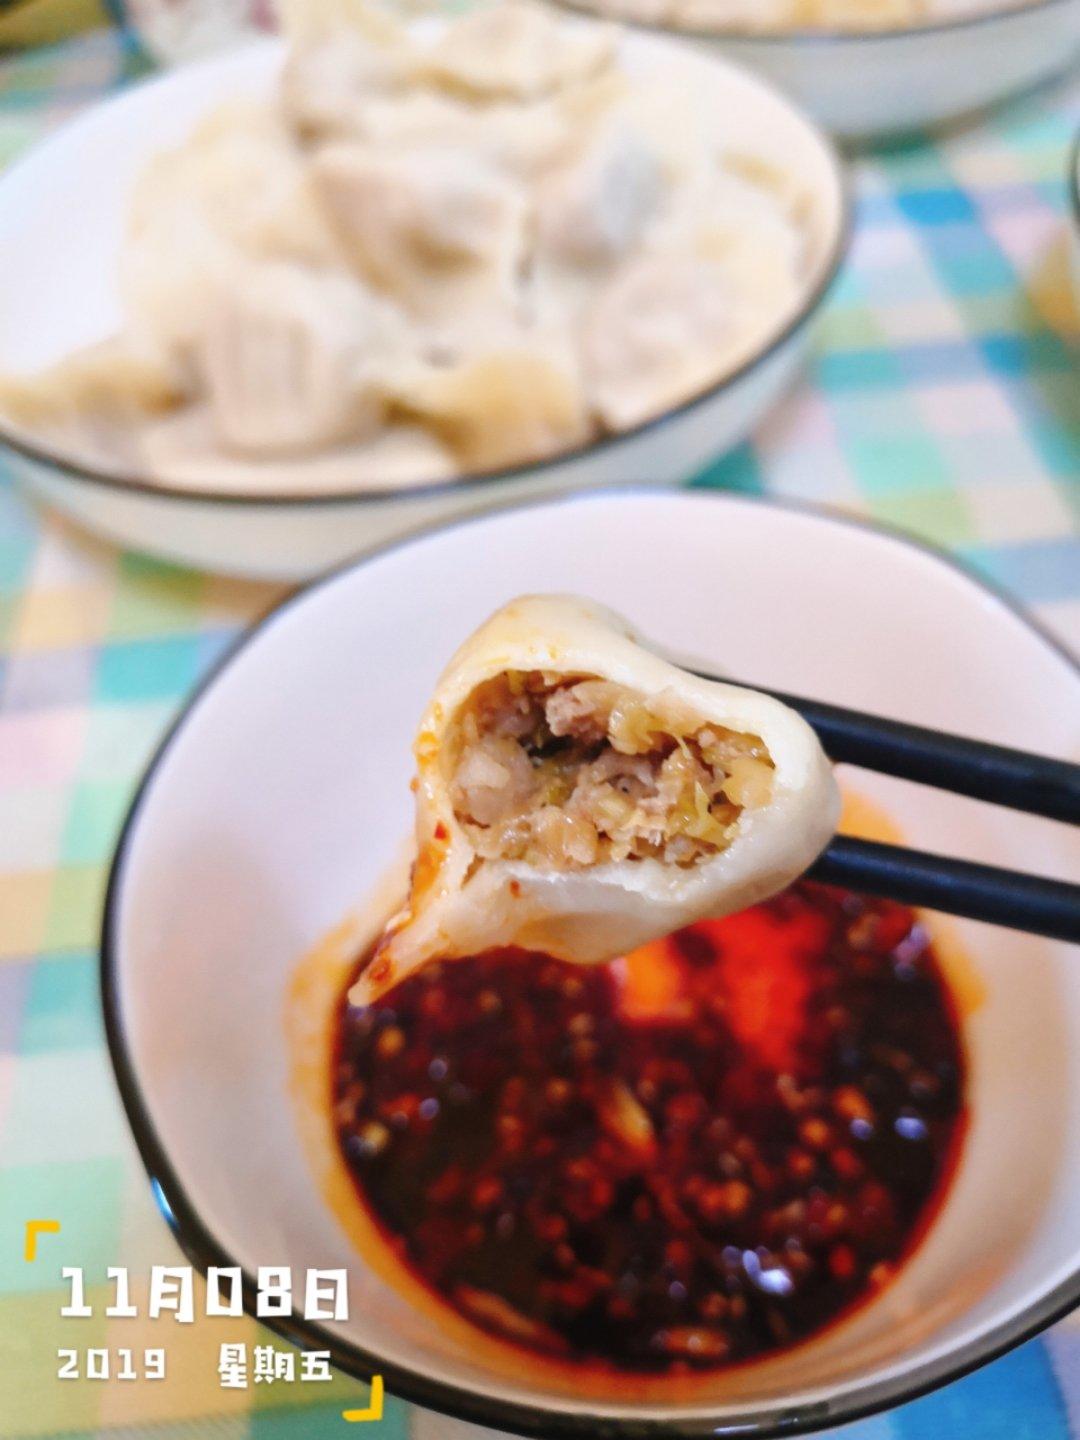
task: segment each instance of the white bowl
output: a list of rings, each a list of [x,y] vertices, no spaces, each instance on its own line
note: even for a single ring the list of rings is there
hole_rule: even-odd
[[[667,483],[682,479],[744,438],[790,380],[805,349],[808,327],[841,261],[849,229],[849,208],[840,163],[829,143],[783,99],[754,76],[672,41],[627,34],[621,44],[629,72],[643,75],[674,64],[697,83],[726,92],[734,133],[752,137],[754,148],[799,172],[812,198],[809,217],[813,260],[801,308],[755,357],[700,395],[653,421],[546,462],[412,489],[265,496],[127,480],[68,460],[0,425],[15,470],[39,495],[115,541],[209,569],[279,579],[299,579],[415,528],[465,512],[578,487],[643,480]],[[29,371],[115,331],[119,327],[118,256],[133,181],[151,155],[184,139],[200,116],[229,96],[266,93],[282,64],[282,43],[269,39],[140,85],[86,113],[0,177],[0,268],[4,276],[4,304],[0,313],[0,370]]]
[[[781,34],[711,33],[685,26],[642,26],[651,33],[677,34],[760,72],[782,88],[832,134],[845,139],[878,139],[924,129],[977,111],[1068,69],[1080,54],[1080,0],[1024,0],[957,20],[877,32],[846,30],[806,30]],[[571,9],[593,11],[593,6],[570,0]],[[618,0],[611,0],[611,13],[620,14]]]
[[[112,873],[103,937],[103,986],[111,1054],[141,1153],[182,1243],[198,1264],[348,1266],[352,1277],[352,1318],[339,1324],[278,1323],[356,1376],[379,1372],[396,1393],[484,1425],[547,1436],[704,1435],[726,1425],[752,1435],[821,1427],[899,1402],[987,1360],[1049,1322],[1080,1299],[1080,965],[1067,946],[986,926],[928,918],[950,978],[963,993],[971,1123],[954,1184],[928,1235],[898,1277],[876,1300],[794,1351],[695,1380],[688,1391],[576,1381],[482,1338],[462,1320],[438,1324],[352,1246],[349,1215],[324,1198],[335,1187],[327,1107],[310,1108],[283,1030],[285,1019],[322,1096],[328,1093],[320,1036],[351,956],[344,945],[298,989],[300,959],[374,890],[410,825],[410,736],[439,669],[462,636],[508,596],[536,590],[581,591],[619,609],[664,647],[743,678],[993,740],[1069,756],[1080,749],[1080,675],[1072,662],[1014,609],[948,562],[893,535],[822,513],[715,493],[647,491],[577,497],[470,520],[380,552],[290,599],[241,644],[194,700],[153,761],[129,815]],[[910,844],[1005,865],[1067,875],[1080,864],[1080,836],[1064,827],[883,777],[861,774],[844,780],[890,813]],[[303,1157],[305,1146],[319,1158],[319,1178]]]

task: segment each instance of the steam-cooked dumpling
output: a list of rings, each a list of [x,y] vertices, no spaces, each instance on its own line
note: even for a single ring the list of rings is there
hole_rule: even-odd
[[[757,331],[764,297],[770,297],[782,313],[795,305],[805,260],[803,239],[773,192],[764,185],[751,183],[736,173],[716,178],[711,187],[710,204],[694,226],[685,225],[685,231],[693,234],[698,254],[724,268],[744,331]]]
[[[196,349],[196,363],[205,383],[221,445],[250,454],[274,454],[370,435],[380,422],[383,406],[379,377],[394,356],[398,326],[389,305],[373,297],[347,276],[313,272],[296,265],[279,262],[239,268],[231,285],[219,291]]]
[[[814,860],[834,831],[840,803],[829,765],[813,733],[799,716],[768,696],[691,676],[641,647],[623,621],[595,604],[567,597],[526,597],[499,610],[456,654],[440,681],[416,736],[418,849],[408,907],[392,924],[350,997],[364,1004],[431,958],[456,958],[497,946],[521,946],[585,964],[604,960],[707,915],[716,917],[757,902],[785,886]]]
[[[634,5],[646,8],[656,5],[667,21],[679,18],[694,26],[750,31],[798,28],[815,0],[630,0]],[[603,5],[601,9],[622,12],[621,0],[614,5]]]
[[[245,456],[223,448],[208,405],[190,406],[146,425],[139,432],[133,461],[139,473],[168,474],[173,485],[203,487],[219,484],[238,492],[247,490],[252,494],[294,493],[299,489],[296,459],[292,454]],[[402,489],[449,480],[458,471],[458,461],[432,434],[417,425],[395,424],[382,427],[368,439],[331,447],[305,459],[302,480],[326,492],[350,492]]]
[[[273,109],[253,103],[233,103],[206,119],[183,146],[156,157],[140,178],[134,193],[121,279],[126,307],[163,347],[177,353],[189,347],[206,320],[217,285],[231,283],[237,258],[294,260],[311,265],[337,264],[333,233],[318,202],[311,175],[298,148]]]
[[[497,6],[482,5],[459,19],[431,49],[424,67],[430,75],[482,97],[510,97],[527,100],[535,99],[594,74],[612,58],[613,36],[605,30],[570,28],[542,4],[527,0],[509,0]]]
[[[0,407],[21,425],[50,427],[94,413],[111,422],[167,410],[185,397],[186,387],[183,375],[152,345],[140,345],[133,339],[109,339],[74,355],[35,375],[23,377],[0,377]]]
[[[424,377],[416,379],[398,401],[428,421],[467,469],[492,469],[513,464],[522,455],[540,457],[572,448],[589,437],[590,427],[579,379],[569,358],[545,347],[511,346],[484,352],[446,368],[431,368]]]
[[[514,281],[524,251],[526,208],[522,195],[482,157],[433,144],[394,155],[353,144],[340,143],[323,147],[311,165],[321,195],[358,269],[378,287],[391,293],[416,315],[426,318],[478,307],[511,307],[514,302]]]
[[[688,254],[675,252],[651,255],[629,262],[600,292],[586,316],[583,329],[583,356],[586,376],[595,404],[607,424],[617,430],[639,423],[703,389],[716,374],[716,357],[730,349],[735,333],[734,301],[729,281],[721,267]]]
[[[378,94],[391,77],[394,68],[385,63],[385,53],[362,38],[347,33],[290,52],[282,73],[280,94],[284,111],[299,135],[308,140],[351,137],[364,134],[366,110],[372,95]]]
[[[528,103],[496,101],[482,105],[465,96],[434,90],[419,90],[388,98],[373,96],[364,103],[362,124],[354,138],[394,154],[437,142],[446,154],[455,149],[474,155],[497,167],[504,174],[528,181],[542,174],[580,143],[577,108],[568,103],[570,96],[558,96]]]
[[[875,29],[914,23],[924,19],[937,6],[941,6],[943,0],[808,0],[803,0],[801,23],[825,24],[842,28]]]
[[[308,140],[365,133],[365,109],[371,97],[397,92],[408,80],[413,64],[412,46],[399,22],[367,0],[291,0],[282,6],[283,28],[289,45],[281,82],[281,101],[286,118],[301,136]]]
[[[289,121],[306,141],[354,139],[395,153],[437,140],[446,156],[453,146],[498,163],[519,174],[534,173],[574,143],[585,118],[582,107],[594,103],[598,89],[611,90],[617,71],[601,62],[611,59],[608,39],[569,47],[549,44],[553,21],[524,5],[507,20],[487,7],[448,22],[442,35],[424,42],[371,0],[330,0],[312,5],[304,0],[287,11],[290,46],[281,83],[282,104]],[[497,78],[497,65],[525,30],[542,39],[542,51],[524,56],[529,69],[557,67],[562,58],[561,86],[540,86],[537,96],[516,93],[515,86]],[[462,63],[469,74],[476,70],[479,89],[457,73]],[[588,73],[595,65],[599,86]],[[488,54],[493,39],[499,54]]]
[[[144,426],[184,403],[190,396],[190,377],[143,336],[114,337],[77,353],[36,374],[0,377],[0,409],[18,429],[46,439],[53,448],[78,455],[83,463],[105,467],[132,462],[132,445]]]
[[[638,241],[660,202],[664,181],[660,160],[642,135],[628,126],[612,125],[602,130],[575,161],[556,170],[539,189],[538,224],[541,246],[554,258],[572,265],[597,266],[620,259]]]
[[[183,145],[157,156],[139,178],[133,198],[129,229],[137,239],[152,227],[159,230],[173,224],[187,207],[198,211],[222,235],[246,252],[319,263],[334,259],[333,238],[313,198],[304,153],[274,107],[253,100],[230,102],[206,117]]]

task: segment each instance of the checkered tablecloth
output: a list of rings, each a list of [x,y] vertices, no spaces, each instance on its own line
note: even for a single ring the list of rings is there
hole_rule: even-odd
[[[341,1406],[366,1402],[364,1387],[348,1382],[219,1389],[217,1341],[203,1326],[144,1327],[143,1321],[59,1320],[58,1264],[78,1265],[100,1282],[108,1265],[128,1265],[133,1276],[180,1258],[150,1194],[125,1126],[104,1051],[97,993],[97,936],[103,884],[116,833],[137,776],[176,707],[233,635],[275,597],[269,588],[205,577],[114,550],[35,510],[0,476],[0,1436],[289,1440],[342,1432]],[[1026,602],[1075,649],[1080,649],[1080,326],[1067,292],[1064,245],[1066,144],[1080,119],[1080,87],[1064,85],[948,139],[898,149],[857,166],[859,230],[850,264],[830,303],[809,377],[778,409],[753,444],[718,462],[694,483],[818,500],[903,526],[950,549]],[[853,1440],[1057,1440],[1080,1433],[1080,1331],[1068,1323],[949,1389],[849,1430]],[[0,65],[0,160],[9,159],[59,119],[130,78],[141,66],[133,47],[114,32],[102,32]],[[155,1345],[167,1342],[170,1379],[160,1384],[55,1380],[58,1347]],[[61,1235],[43,1237],[41,1261],[23,1259],[23,1222],[42,1215],[61,1219]],[[377,1434],[397,1440],[416,1422],[409,1408],[391,1401]],[[243,1320],[229,1337],[253,1345],[273,1338]]]

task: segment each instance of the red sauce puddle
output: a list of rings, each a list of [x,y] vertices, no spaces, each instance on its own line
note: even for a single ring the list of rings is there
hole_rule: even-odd
[[[428,967],[368,1009],[340,1006],[333,1071],[334,1121],[343,1155],[363,1201],[396,1253],[426,1285],[474,1323],[529,1349],[618,1370],[660,1375],[705,1370],[771,1353],[804,1340],[879,1291],[922,1237],[947,1187],[964,1129],[964,1063],[957,1017],[927,936],[907,908],[801,882],[780,896],[733,917],[694,925],[608,966],[584,969],[537,954],[504,952]]]

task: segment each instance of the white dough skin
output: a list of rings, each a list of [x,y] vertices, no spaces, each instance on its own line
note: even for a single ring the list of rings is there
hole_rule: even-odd
[[[572,597],[534,596],[515,600],[496,613],[457,652],[441,678],[416,735],[416,862],[408,905],[391,925],[349,998],[366,1004],[431,959],[462,957],[495,947],[518,946],[584,964],[604,961],[702,918],[735,912],[778,892],[805,870],[830,840],[839,816],[839,797],[830,766],[812,730],[797,714],[767,695],[690,675],[642,647],[625,622],[599,605]],[[679,733],[717,727],[739,744],[753,738],[772,766],[770,791],[745,800],[721,849],[678,864],[656,856],[547,864],[480,854],[471,837],[484,836],[479,848],[490,849],[489,834],[460,812],[463,738],[484,688],[510,674],[533,676],[536,684],[564,685],[594,678],[624,691]],[[474,778],[492,767],[489,757],[466,767]],[[616,764],[641,762],[615,755]]]
[[[610,26],[568,19],[532,0],[482,4],[426,36],[368,0],[299,0],[285,11],[289,50],[280,83],[267,97],[227,103],[206,117],[178,149],[156,156],[137,183],[121,260],[123,331],[40,375],[0,377],[0,408],[14,424],[85,463],[174,485],[265,492],[406,487],[543,460],[650,419],[717,383],[764,347],[796,313],[816,258],[806,189],[741,118],[718,75],[674,59],[645,76],[629,74]]]

